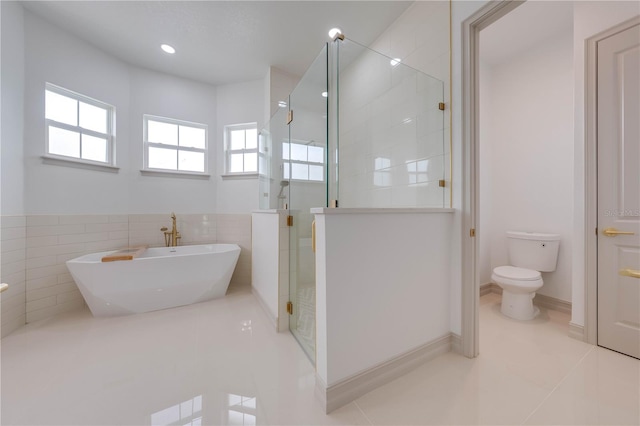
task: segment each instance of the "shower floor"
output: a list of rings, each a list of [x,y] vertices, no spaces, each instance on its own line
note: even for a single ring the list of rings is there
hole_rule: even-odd
[[[307,354],[311,359],[315,361],[315,346],[316,334],[315,305],[316,297],[315,286],[310,287],[302,287],[298,289],[296,298],[297,306],[295,317],[295,325],[292,331]]]

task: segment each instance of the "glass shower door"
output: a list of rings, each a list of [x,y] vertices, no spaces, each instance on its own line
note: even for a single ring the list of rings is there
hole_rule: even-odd
[[[444,82],[403,64],[399,59],[390,58],[346,38],[336,44],[338,52],[336,76],[339,102],[337,138],[339,142],[339,159],[338,166],[340,207],[351,208],[395,208],[444,207],[446,202],[448,171],[450,162],[449,145],[445,144],[444,101]]]
[[[315,362],[316,329],[315,306],[315,255],[312,245],[312,226],[313,216],[310,212],[311,207],[327,207],[327,49],[326,45],[291,94],[289,100],[289,140],[283,143],[283,178],[288,182],[289,214],[292,218],[289,236],[289,266],[290,300],[293,306],[293,311],[289,323],[291,331],[311,360]]]

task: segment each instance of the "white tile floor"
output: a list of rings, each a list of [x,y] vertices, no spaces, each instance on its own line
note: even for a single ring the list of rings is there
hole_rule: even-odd
[[[86,309],[29,325],[1,340],[1,424],[6,425],[21,424],[108,425],[311,424],[631,424],[640,425],[640,361],[568,338],[568,315],[544,310],[538,319],[525,323],[506,319],[499,313],[499,295],[487,295],[481,299],[481,356],[473,360],[447,353],[409,374],[370,393],[327,416],[320,409],[313,395],[314,369],[289,333],[275,334],[252,294],[237,291],[222,299],[191,306],[133,316],[103,319],[93,318]]]

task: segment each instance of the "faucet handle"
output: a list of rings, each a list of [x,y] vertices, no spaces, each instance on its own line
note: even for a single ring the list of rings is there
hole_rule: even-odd
[[[163,231],[163,232],[168,230],[168,228],[167,227],[163,227],[159,230]]]

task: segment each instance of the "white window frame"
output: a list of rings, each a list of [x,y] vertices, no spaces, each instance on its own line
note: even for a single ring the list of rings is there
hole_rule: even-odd
[[[326,166],[325,161],[319,162],[292,160],[291,155],[289,150],[289,158],[285,158],[285,151],[283,146],[282,151],[283,171],[283,179],[291,181],[313,183],[322,183],[326,181]],[[301,179],[293,178],[292,175],[292,164],[300,164],[310,166],[322,166],[322,180]],[[292,144],[306,146],[306,147],[310,146],[309,141],[290,139],[292,140],[285,139],[281,142],[284,145],[285,143],[290,145]],[[320,146],[323,150],[323,158],[326,158],[326,146]],[[288,166],[288,177],[285,177],[284,171]]]
[[[165,174],[188,175],[209,177],[209,163],[208,125],[199,123],[147,114],[143,114],[143,141],[144,159],[143,172],[150,172],[146,174]],[[179,134],[177,145],[150,142],[148,140],[148,120],[187,127],[203,129],[205,132],[205,145],[204,149],[200,148],[188,147],[179,145]],[[149,147],[166,148],[173,147],[179,151],[200,152],[204,154],[204,172],[179,170],[179,163],[176,163],[176,169],[152,168],[149,167]],[[179,154],[177,159],[179,161]]]
[[[240,177],[258,177],[259,155],[260,157],[259,148],[259,135],[256,122],[251,123],[245,123],[229,125],[224,126],[224,141],[225,163],[225,176],[231,177],[235,176]],[[257,137],[256,142],[256,148],[252,149],[243,149],[231,150],[230,146],[231,142],[230,133],[236,130],[248,130],[251,129],[255,129]],[[230,169],[231,154],[250,154],[255,152],[256,156],[256,160],[255,171],[231,172]]]
[[[46,90],[68,98],[107,110],[107,120],[106,127],[107,133],[102,133],[80,127],[80,108],[78,107],[77,126],[71,125],[46,118],[46,99],[44,116],[45,122],[45,158],[67,162],[115,168],[115,107],[109,104],[56,85],[46,82],[45,85],[45,98],[46,96]],[[80,134],[80,157],[62,155],[50,152],[49,145],[49,128],[51,127],[76,132]],[[82,158],[82,134],[106,139],[107,143],[106,162],[87,159]]]

